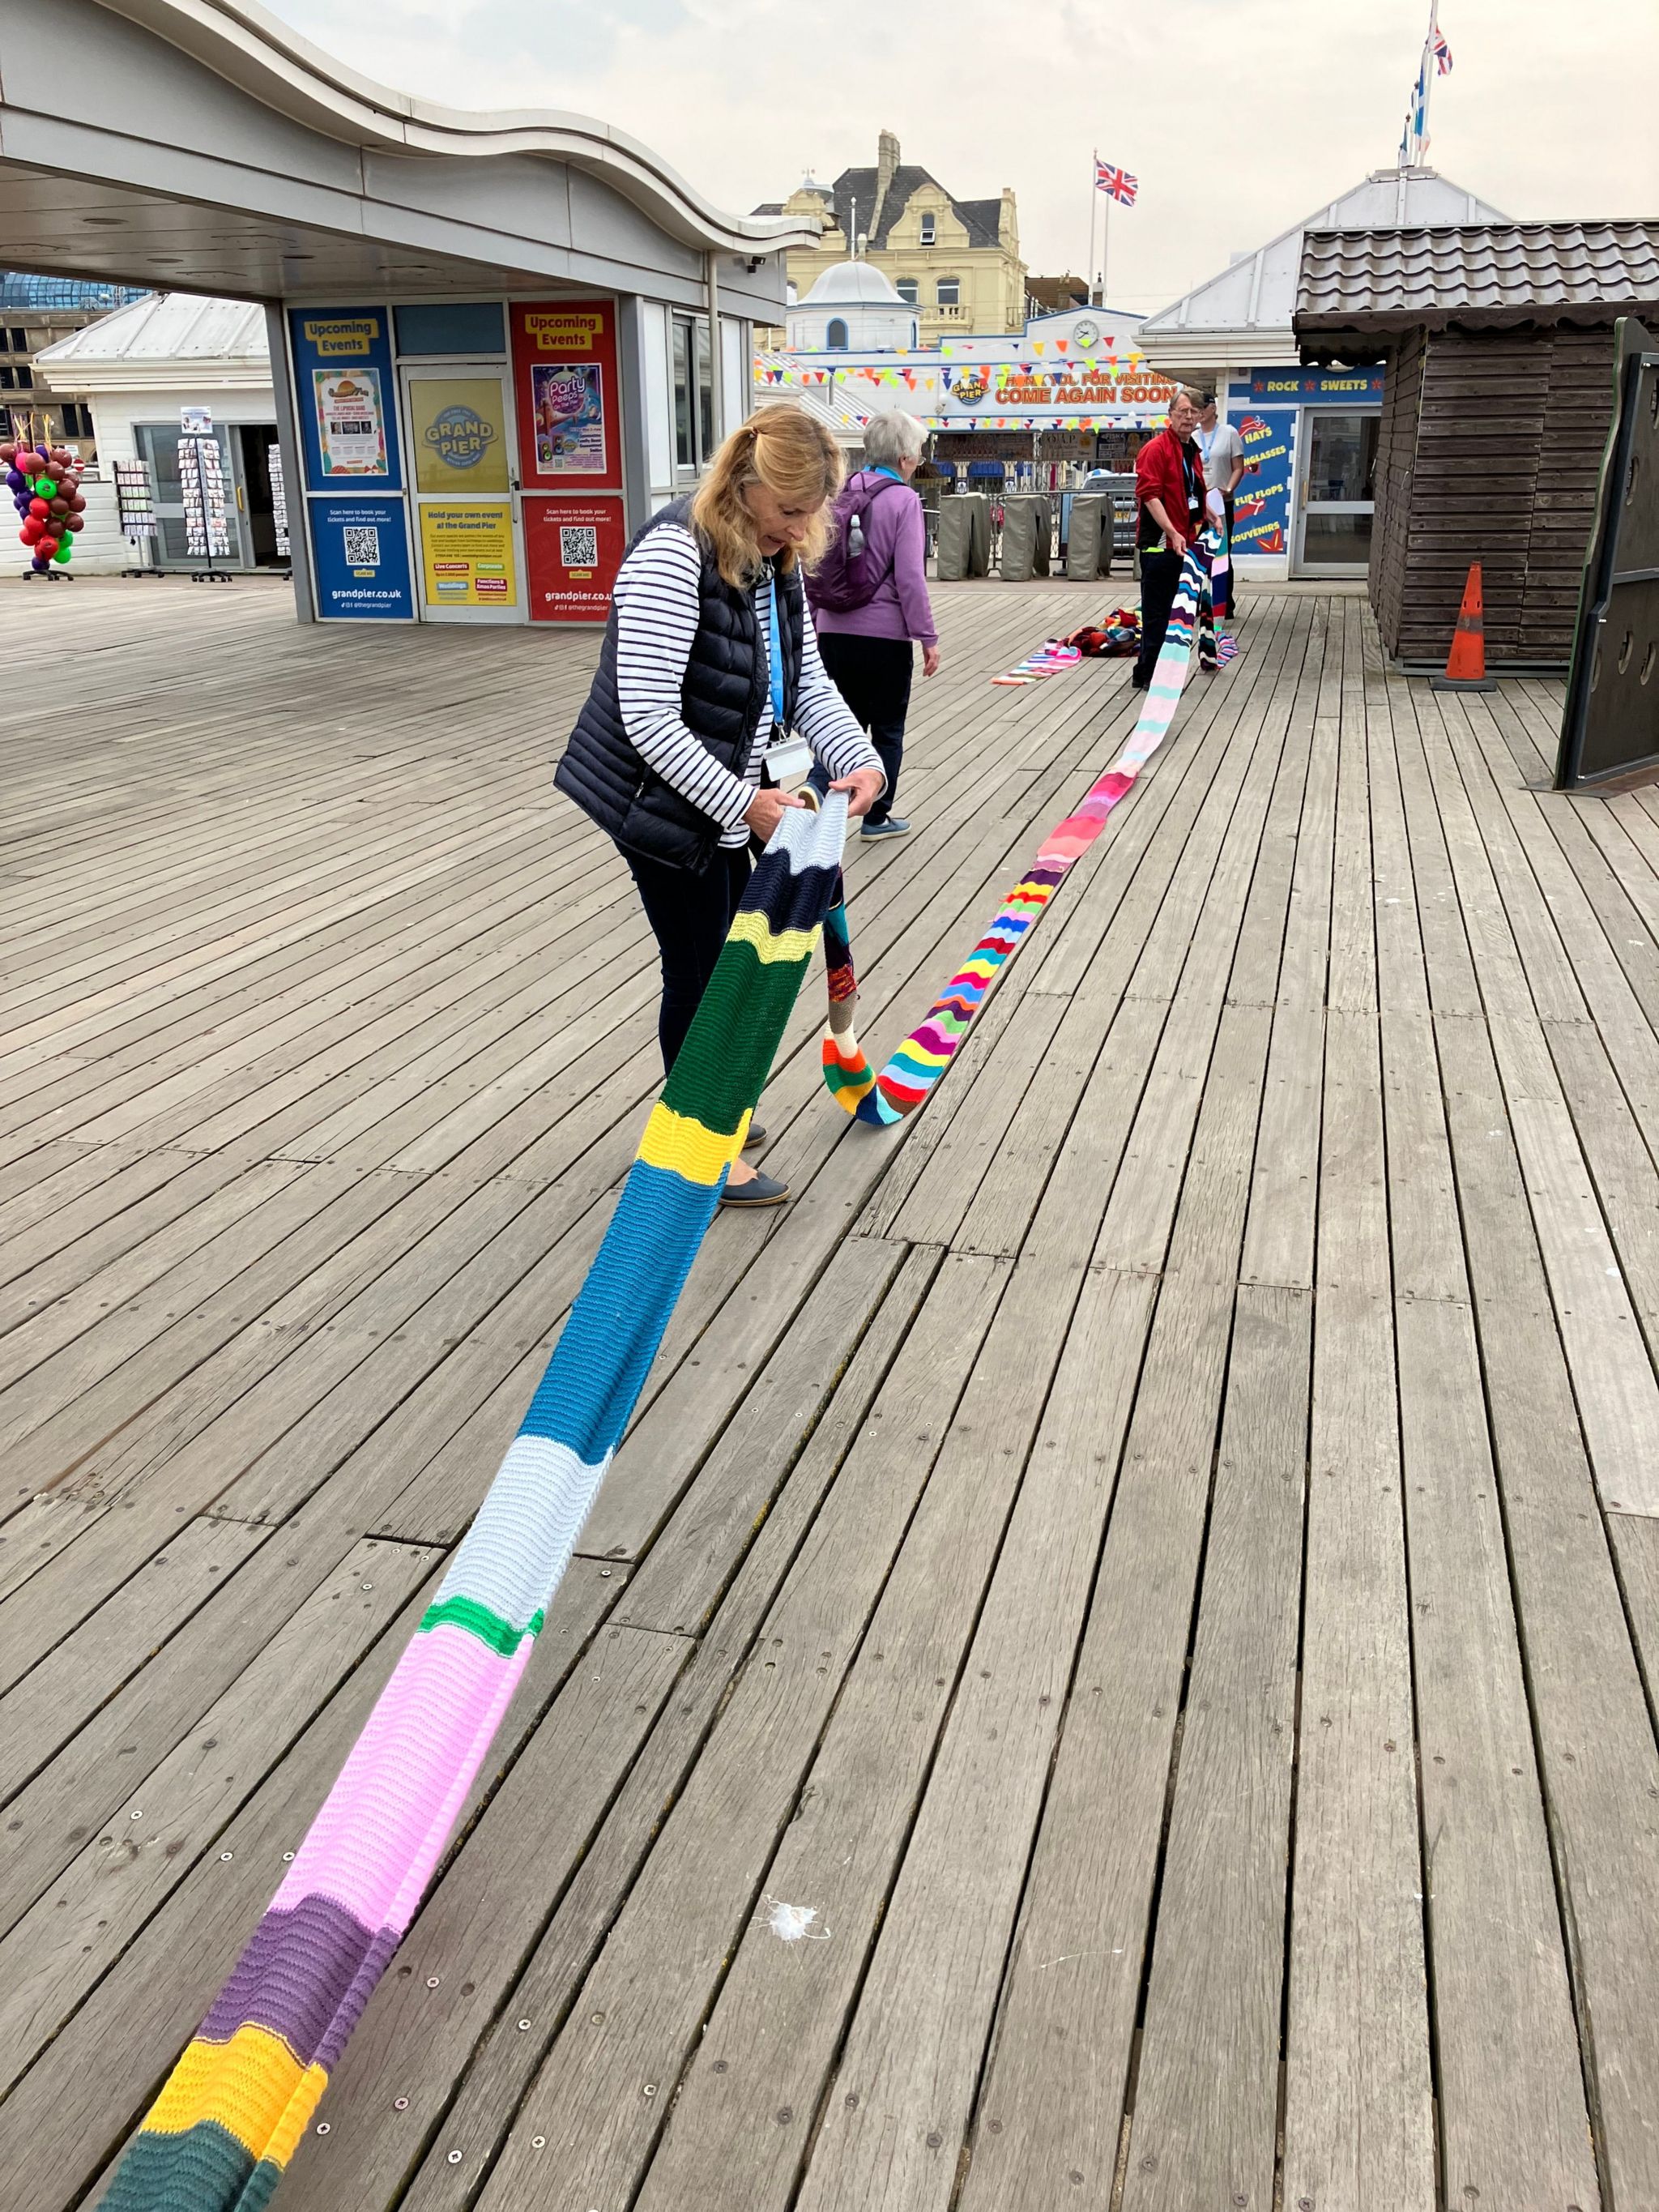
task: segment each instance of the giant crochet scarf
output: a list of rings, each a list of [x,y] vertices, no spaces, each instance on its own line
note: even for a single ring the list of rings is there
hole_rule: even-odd
[[[832,793],[821,813],[790,810],[757,867],[687,1039],[650,1119],[605,1238],[523,1421],[475,1521],[247,1948],[121,2160],[105,2200],[106,2212],[255,2212],[269,2202],[355,2026],[420,1902],[516,1686],[738,1152],[822,927],[838,890],[847,801]]]
[[[825,921],[825,946],[830,976],[830,1018],[821,1048],[825,1079],[834,1096],[861,1121],[876,1126],[896,1124],[920,1107],[951,1061],[991,991],[1070,869],[1099,836],[1108,819],[1167,734],[1188,672],[1196,627],[1201,664],[1211,670],[1218,665],[1208,594],[1209,565],[1220,540],[1208,530],[1185,556],[1165,635],[1135,728],[1117,757],[1072,814],[1057,824],[975,946],[967,963],[951,979],[919,1026],[900,1045],[878,1076],[858,1044],[854,1019],[856,988],[844,912],[839,905]]]
[[[104,2212],[258,2212],[270,2202],[361,2014],[419,1905],[510,1701],[737,1158],[820,932],[824,936],[831,1012],[823,1051],[830,1086],[866,1121],[895,1121],[920,1104],[956,1050],[996,975],[1166,733],[1186,676],[1205,565],[1189,554],[1141,718],[1117,761],[1049,839],[963,969],[878,1079],[859,1054],[851,1020],[855,987],[840,881],[847,802],[832,793],[820,812],[789,810],[755,871],[692,1027],[650,1119],[605,1236],[524,1419],[471,1528],[243,1954],[117,2166]]]

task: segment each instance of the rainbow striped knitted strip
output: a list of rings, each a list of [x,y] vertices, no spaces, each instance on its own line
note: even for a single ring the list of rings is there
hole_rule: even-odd
[[[838,902],[847,801],[832,794],[820,812],[789,809],[755,872],[689,1035],[651,1117],[605,1238],[515,1438],[467,1535],[242,1957],[124,2155],[104,2201],[106,2212],[256,2212],[269,2203],[363,2008],[420,1902],[521,1674],[718,1202],[832,902]]]
[[[852,1018],[856,989],[843,910],[838,908],[826,923],[826,949],[832,976],[830,1017],[821,1050],[826,1084],[845,1109],[869,1126],[891,1126],[915,1111],[948,1067],[993,988],[1072,866],[1098,837],[1109,817],[1168,733],[1189,668],[1196,626],[1201,665],[1212,671],[1218,664],[1207,587],[1209,559],[1218,540],[1210,531],[1185,556],[1166,634],[1136,726],[1118,757],[1086,794],[1079,808],[1057,825],[963,965],[878,1077],[858,1043]]]

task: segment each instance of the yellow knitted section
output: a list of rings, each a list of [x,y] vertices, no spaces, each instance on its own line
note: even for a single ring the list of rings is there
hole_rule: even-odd
[[[145,2133],[179,2134],[204,2121],[214,2122],[234,2136],[257,2160],[264,2157],[285,2165],[327,2082],[326,2070],[317,2064],[304,2069],[283,2039],[258,2026],[245,2025],[225,2044],[192,2039],[143,2123]]]
[[[753,909],[738,912],[732,925],[727,942],[747,943],[763,963],[799,962],[809,958],[821,933],[821,929],[773,931],[762,910]]]
[[[659,1102],[652,1110],[637,1157],[647,1164],[677,1174],[687,1181],[712,1188],[739,1154],[752,1117],[746,1110],[731,1136],[711,1131],[692,1117],[678,1114]]]

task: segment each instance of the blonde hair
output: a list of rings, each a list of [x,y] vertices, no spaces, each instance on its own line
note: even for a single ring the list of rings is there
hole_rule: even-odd
[[[783,504],[816,508],[799,559],[809,568],[823,554],[830,537],[829,506],[840,489],[845,474],[842,454],[827,428],[799,407],[780,404],[763,407],[724,440],[693,500],[690,517],[696,530],[712,548],[722,579],[734,588],[744,588],[757,577],[763,564],[756,525],[742,495],[748,485],[761,483]],[[796,548],[787,547],[777,557],[778,568],[786,573],[796,564]]]

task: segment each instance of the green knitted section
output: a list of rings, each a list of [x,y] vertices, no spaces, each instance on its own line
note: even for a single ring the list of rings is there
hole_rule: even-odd
[[[442,1623],[459,1627],[503,1656],[512,1656],[526,1634],[533,1638],[542,1628],[545,1614],[538,1609],[525,1629],[517,1627],[483,1605],[459,1594],[429,1607],[421,1620],[417,1632],[427,1632]]]
[[[781,1035],[811,960],[763,962],[749,945],[728,941],[701,1002],[697,1020],[678,1055],[662,1095],[662,1103],[674,1112],[694,1119],[705,1128],[725,1136],[734,1133],[744,1112],[753,1109],[770,1070],[773,1041]]]

